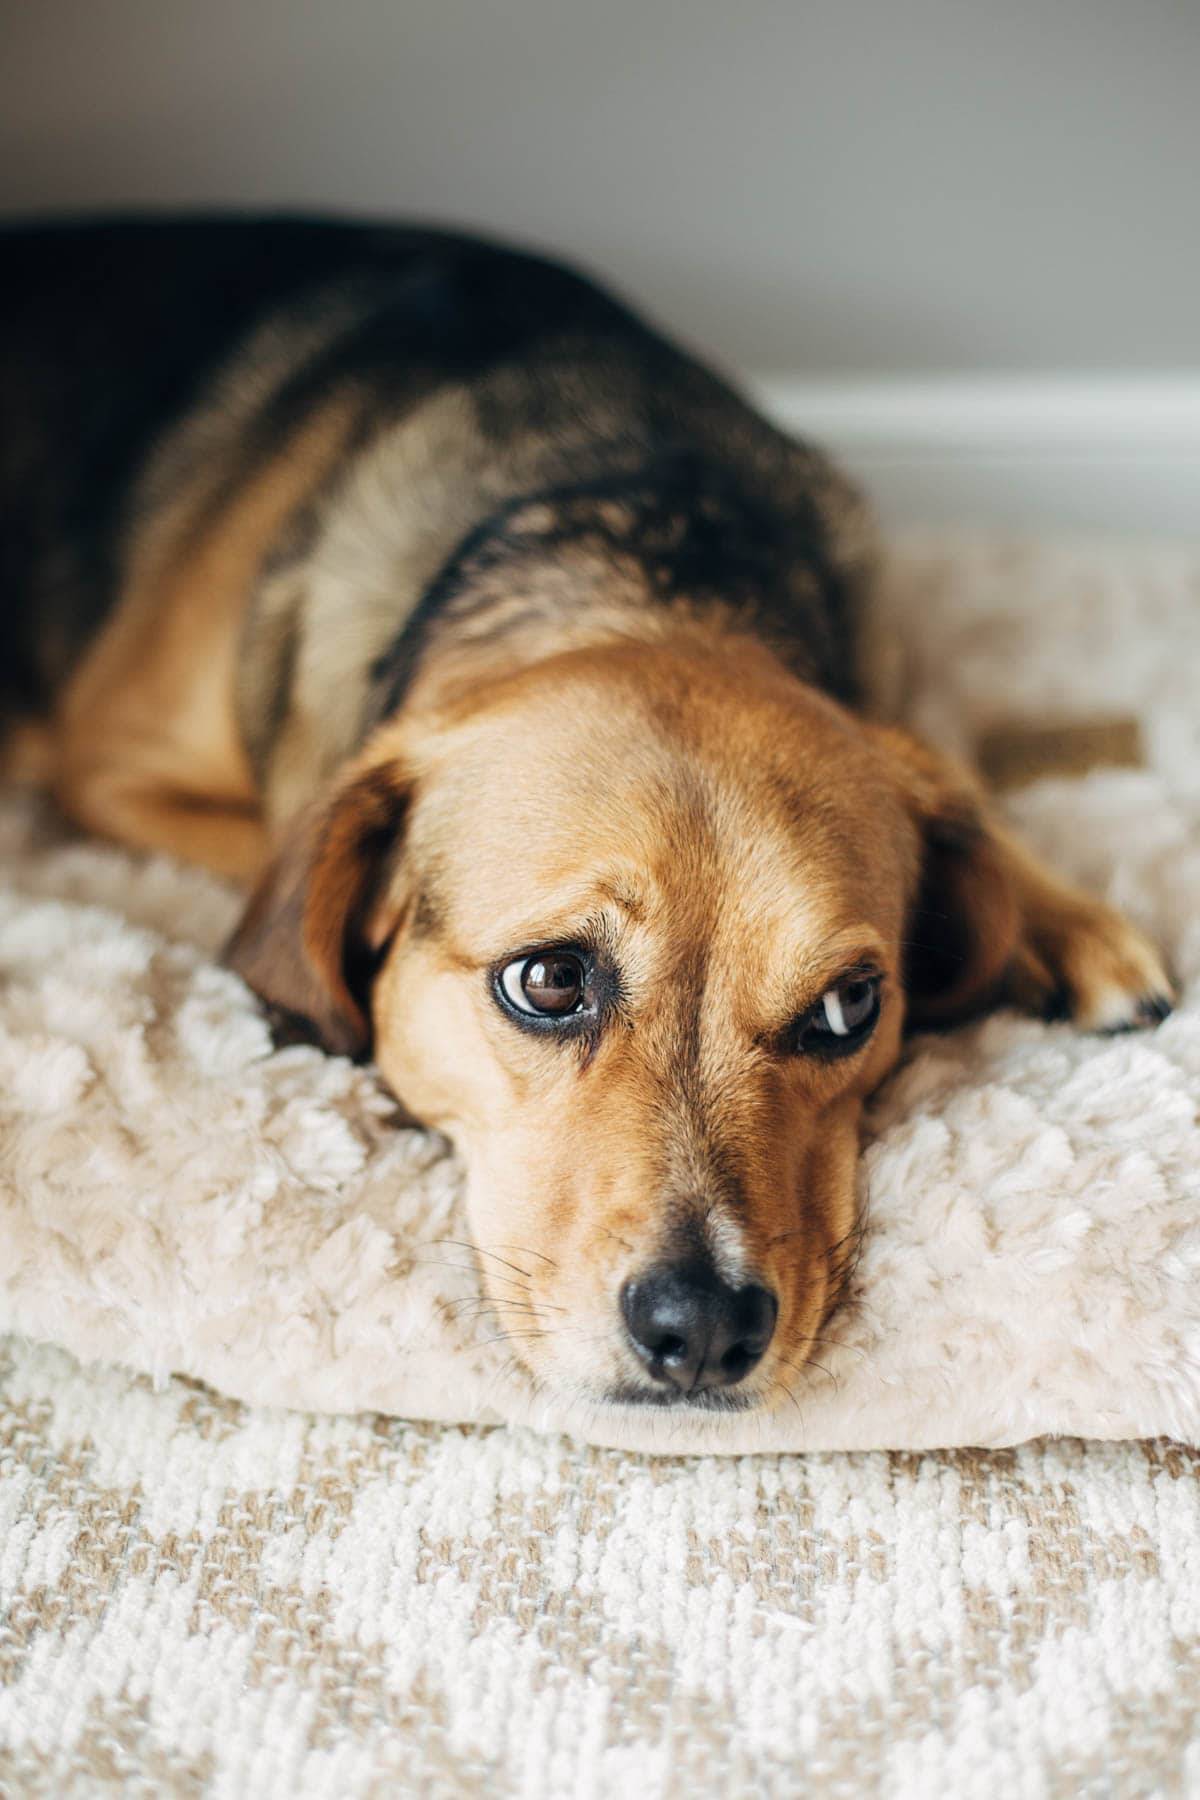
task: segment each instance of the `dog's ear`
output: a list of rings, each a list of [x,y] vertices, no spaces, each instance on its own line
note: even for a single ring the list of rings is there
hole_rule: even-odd
[[[998,997],[1021,935],[1021,912],[1017,888],[1002,837],[993,829],[985,793],[976,778],[964,767],[898,729],[878,728],[874,734],[919,832],[920,870],[906,925],[905,982],[909,1020],[915,1025],[943,1025],[967,1018]]]
[[[265,1003],[278,1041],[314,1041],[329,1051],[362,1059],[371,1049],[370,985],[386,947],[389,922],[381,906],[402,837],[409,790],[399,765],[383,763],[357,773],[297,816],[254,892],[223,956],[224,963],[241,975]]]

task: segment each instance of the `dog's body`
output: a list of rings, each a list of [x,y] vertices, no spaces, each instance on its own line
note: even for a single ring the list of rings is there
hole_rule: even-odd
[[[648,578],[634,601],[714,598],[749,606],[802,674],[846,698],[855,679],[850,616],[864,525],[849,490],[823,461],[774,432],[732,392],[588,283],[558,267],[475,241],[426,232],[300,221],[114,225],[8,233],[0,308],[0,389],[4,396],[5,605],[0,621],[8,698],[57,705],[59,794],[77,817],[251,877],[262,847],[233,817],[223,837],[185,805],[258,810],[278,826],[402,703],[407,683],[484,564],[494,585],[537,562],[536,587],[547,590],[568,546],[613,563],[635,559]],[[606,571],[549,599],[558,642],[567,641],[571,611],[613,602]],[[185,694],[219,658],[224,704],[187,705]],[[544,499],[542,530],[530,529],[534,499]]]
[[[510,251],[432,232],[271,220],[10,230],[0,300],[0,714],[11,766],[34,766],[85,826],[258,883],[230,957],[270,1004],[330,1048],[374,1055],[404,1101],[455,1137],[467,1155],[473,1224],[486,1260],[519,1243],[520,1298],[491,1275],[492,1299],[526,1361],[601,1398],[762,1400],[778,1389],[834,1302],[855,1219],[853,1170],[861,1101],[896,1059],[904,1015],[947,1020],[995,998],[1059,999],[1086,1025],[1146,1024],[1161,1014],[1168,983],[1152,951],[1124,921],[1040,871],[991,818],[970,776],[859,715],[860,627],[872,552],[862,506],[824,458],[778,434],[720,381],[578,275]]]

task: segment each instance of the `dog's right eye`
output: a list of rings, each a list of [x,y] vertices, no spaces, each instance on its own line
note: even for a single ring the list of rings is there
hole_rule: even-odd
[[[515,1010],[526,1015],[547,1018],[564,1018],[580,1011],[584,1002],[587,974],[582,958],[570,952],[541,952],[509,962],[499,973],[499,985],[504,998]]]
[[[881,1004],[881,978],[865,971],[850,975],[829,989],[814,1006],[795,1023],[792,1029],[792,1047],[795,1052],[828,1060],[845,1056],[857,1051],[871,1035],[880,1016]]]

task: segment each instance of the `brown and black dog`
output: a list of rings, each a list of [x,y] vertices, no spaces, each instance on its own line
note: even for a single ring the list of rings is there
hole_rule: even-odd
[[[949,1022],[1000,1000],[1062,1009],[1087,1029],[1151,1024],[1169,1008],[1169,981],[1153,949],[1114,912],[1060,883],[1009,838],[969,773],[863,713],[859,693],[860,624],[872,544],[858,499],[821,456],[775,431],[722,382],[593,284],[554,264],[465,237],[363,224],[220,219],[9,228],[0,283],[0,696],[10,769],[36,767],[77,822],[128,843],[191,858],[254,887],[227,956],[281,1019],[332,1050],[373,1058],[412,1113],[449,1134],[466,1158],[470,1222],[495,1304],[519,1354],[546,1383],[600,1400],[717,1406],[768,1404],[836,1304],[854,1219],[860,1108],[896,1061],[905,1023]],[[523,1269],[518,1299],[495,1257]]]

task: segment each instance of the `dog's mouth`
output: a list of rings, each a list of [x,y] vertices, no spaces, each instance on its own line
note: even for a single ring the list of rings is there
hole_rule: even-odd
[[[679,1413],[740,1414],[755,1410],[763,1404],[764,1397],[761,1392],[724,1389],[708,1389],[690,1393],[634,1383],[625,1383],[610,1388],[601,1396],[605,1404],[617,1407],[630,1407]]]

